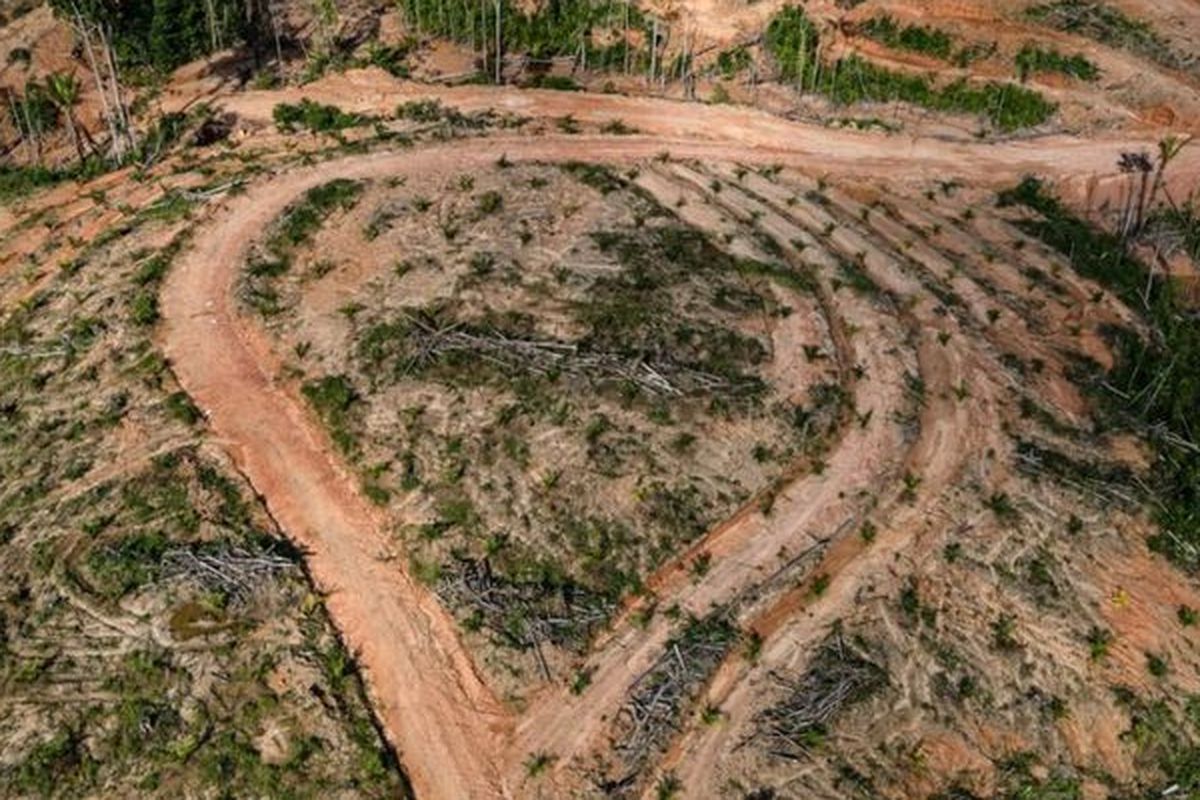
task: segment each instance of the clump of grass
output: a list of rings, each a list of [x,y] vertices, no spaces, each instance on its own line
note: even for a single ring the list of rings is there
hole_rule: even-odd
[[[1112,632],[1094,625],[1087,634],[1086,639],[1089,649],[1090,658],[1094,661],[1099,661],[1107,656],[1114,638]]]
[[[398,106],[395,115],[398,119],[405,119],[416,122],[428,123],[441,120],[447,113],[439,100],[418,100],[416,101],[408,101]]]
[[[503,205],[503,196],[497,191],[491,190],[481,194],[477,201],[478,210],[481,215],[490,215],[500,210]]]
[[[567,162],[562,165],[562,169],[573,176],[581,182],[599,191],[603,194],[608,194],[623,188],[627,185],[626,181],[611,169],[602,165],[579,162]]]
[[[862,266],[860,262],[842,258],[839,263],[839,276],[835,283],[843,284],[858,294],[873,298],[881,295],[882,289]]]
[[[355,440],[349,426],[351,410],[360,397],[352,383],[343,375],[332,375],[305,383],[301,392],[326,424],[335,443],[342,451],[349,454],[355,452]]]
[[[1020,648],[1020,644],[1016,637],[1016,617],[1010,614],[1002,614],[992,623],[993,645],[996,649],[1004,651],[1012,651]]]
[[[613,119],[604,123],[600,128],[600,132],[609,135],[629,135],[637,133],[637,129],[628,125],[622,119]]]

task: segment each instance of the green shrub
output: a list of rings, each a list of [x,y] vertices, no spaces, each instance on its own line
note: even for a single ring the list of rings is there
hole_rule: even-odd
[[[356,450],[354,437],[350,429],[350,412],[360,397],[352,383],[343,375],[331,375],[305,383],[302,388],[302,393],[325,423],[335,444],[346,454],[353,454]]]
[[[444,116],[445,112],[440,101],[435,99],[425,100],[407,101],[398,106],[395,115],[398,119],[405,119],[417,122],[427,123],[438,121]]]
[[[150,326],[156,323],[160,317],[157,296],[152,290],[142,290],[135,295],[130,304],[130,319],[138,326]]]
[[[953,53],[954,38],[946,32],[937,28],[917,25],[899,26],[893,17],[888,14],[868,20],[858,28],[862,34],[891,48],[920,53],[948,61]]]
[[[731,79],[751,65],[752,59],[749,49],[743,45],[719,52],[716,62],[717,70],[725,79]]]
[[[880,67],[855,55],[837,61],[816,88],[830,97],[834,102],[845,105],[860,102],[884,102],[901,101],[935,110],[982,115],[1002,131],[1011,131],[1040,124],[1049,119],[1058,107],[1038,93],[1013,84],[991,82],[980,85],[960,79],[942,88],[934,88],[927,78],[903,74]]]
[[[341,375],[334,375],[305,383],[302,392],[319,414],[327,419],[345,415],[357,398],[357,392],[347,378]]]
[[[369,44],[367,54],[364,60],[365,63],[383,69],[395,77],[408,78],[410,73],[406,61],[415,44],[412,40],[407,40],[397,45],[384,45],[374,41]]]
[[[1023,82],[1031,75],[1041,73],[1058,73],[1083,80],[1094,81],[1099,77],[1099,70],[1094,63],[1081,54],[1066,56],[1055,49],[1046,49],[1031,43],[1026,43],[1016,57],[1015,62],[1018,75]]]
[[[272,115],[277,128],[283,132],[294,132],[298,127],[312,131],[331,133],[363,125],[373,121],[370,117],[345,112],[336,106],[317,103],[304,97],[299,104],[280,103],[274,107]]]
[[[91,579],[100,593],[107,597],[117,599],[149,583],[158,578],[160,561],[168,548],[169,543],[164,533],[157,532],[132,534],[112,544],[94,550],[88,557],[87,564]]]
[[[498,211],[503,205],[503,196],[497,191],[490,190],[479,196],[477,204],[480,215],[489,215]]]
[[[525,84],[527,88],[536,88],[563,91],[580,91],[583,87],[575,81],[572,77],[559,75],[545,74],[541,74],[535,76]]]
[[[1101,660],[1107,656],[1114,637],[1110,630],[1101,628],[1097,626],[1093,626],[1089,631],[1086,638],[1089,648],[1090,658],[1095,661]]]
[[[170,417],[187,425],[194,424],[202,419],[202,414],[185,391],[179,391],[168,395],[164,402],[166,412]]]

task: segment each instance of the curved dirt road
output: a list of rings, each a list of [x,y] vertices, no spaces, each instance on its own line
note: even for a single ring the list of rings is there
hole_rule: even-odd
[[[504,155],[513,160],[586,158],[597,161],[646,160],[662,150],[664,141],[639,138],[575,138],[475,140],[413,152],[373,154],[324,164],[267,180],[227,204],[175,266],[163,292],[164,348],[183,386],[206,412],[213,431],[230,451],[286,533],[308,552],[308,564],[319,586],[330,593],[329,609],[350,648],[359,655],[375,707],[420,796],[443,798],[509,796],[502,766],[513,722],[476,673],[458,638],[456,623],[431,594],[382,557],[389,548],[386,520],[357,492],[355,478],[338,465],[334,448],[311,418],[294,389],[276,381],[278,363],[265,338],[237,312],[234,289],[247,246],[301,193],[327,180],[481,167]],[[708,143],[669,142],[673,153],[695,158],[729,158],[728,146]]]
[[[902,134],[886,135],[789,120],[752,107],[698,103],[646,97],[482,86],[436,87],[395,79],[380,70],[352,70],[302,87],[283,90],[245,92],[213,102],[243,119],[271,125],[274,106],[307,98],[357,113],[390,116],[399,103],[433,99],[468,113],[492,110],[526,117],[555,119],[570,116],[584,125],[601,125],[619,120],[642,135],[661,139],[658,150],[675,151],[677,143],[708,142],[723,144],[724,159],[780,160],[834,173],[928,179],[957,177],[978,185],[994,186],[1012,182],[1015,175],[1038,174],[1070,179],[1118,176],[1117,160],[1123,151],[1156,151],[1161,130],[1140,135],[1126,132],[1101,133],[1090,137],[1057,134],[992,142]],[[1191,188],[1200,174],[1200,147],[1188,148],[1173,162],[1168,182]],[[164,101],[166,111],[187,104],[182,97]],[[578,158],[589,149],[582,144],[565,158]],[[1072,186],[1082,192],[1087,186]]]
[[[329,608],[348,645],[360,655],[374,705],[420,796],[442,798],[512,796],[516,790],[512,748],[515,721],[479,677],[458,638],[457,625],[431,594],[382,556],[388,551],[387,521],[358,494],[355,478],[339,466],[332,447],[312,420],[294,388],[275,381],[278,364],[263,336],[236,312],[233,290],[247,246],[303,191],[328,180],[484,167],[503,155],[512,160],[583,160],[613,162],[647,159],[665,151],[682,158],[783,165],[859,173],[905,165],[931,175],[964,176],[992,185],[1032,171],[1064,176],[1114,175],[1115,157],[1122,149],[1152,145],[1127,139],[1087,142],[1062,137],[1001,145],[912,140],[900,148],[900,140],[805,126],[750,111],[618,97],[471,88],[444,92],[445,100],[467,108],[494,108],[539,115],[572,114],[584,122],[620,118],[655,136],[511,138],[475,139],[412,151],[350,157],[268,179],[228,202],[174,268],[163,295],[165,348],[184,387],[208,414],[212,427],[261,494],[286,533],[309,552],[309,565],[319,585],[331,593]],[[302,94],[372,111],[397,100],[428,95],[428,90],[371,95],[348,103],[310,87]],[[245,116],[267,114],[288,92],[235,97],[225,105]],[[1177,179],[1200,167],[1200,157],[1193,155],[1174,173]],[[547,715],[558,723],[574,715],[560,709]]]

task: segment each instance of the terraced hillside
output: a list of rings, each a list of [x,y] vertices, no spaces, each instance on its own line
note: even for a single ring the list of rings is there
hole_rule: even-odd
[[[251,18],[230,63],[259,59],[252,87],[219,57],[166,78],[162,25],[114,52],[145,86],[128,131],[116,122],[123,90],[72,106],[63,77],[21,83],[11,158],[0,177],[0,684],[0,788],[9,797],[303,797],[1136,798],[1200,792],[1197,440],[1196,205],[1200,150],[1190,144],[1189,0],[1170,4],[1176,28],[1141,26],[1141,4],[1048,3],[1001,12],[983,1],[925,8],[872,1],[761,7],[692,3],[678,12],[598,6],[499,22],[507,49],[463,35],[452,3],[435,17],[410,1],[399,18],[368,3],[270,18],[287,29],[272,62]],[[62,38],[102,46],[104,31],[39,10],[11,23],[31,45],[4,73],[37,76]],[[583,36],[568,86],[549,37]],[[446,87],[439,76],[466,51],[475,80]],[[117,156],[86,144],[108,119]],[[235,30],[210,24],[201,54]]]

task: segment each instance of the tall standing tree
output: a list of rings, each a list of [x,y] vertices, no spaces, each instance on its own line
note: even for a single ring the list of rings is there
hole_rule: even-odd
[[[31,160],[40,165],[43,160],[43,136],[58,124],[57,108],[48,95],[46,87],[33,80],[27,82],[23,93],[10,94],[10,110],[13,124],[22,139],[28,143],[33,151]]]

